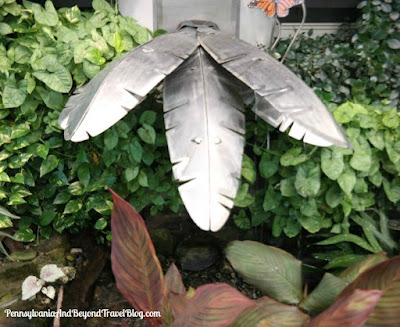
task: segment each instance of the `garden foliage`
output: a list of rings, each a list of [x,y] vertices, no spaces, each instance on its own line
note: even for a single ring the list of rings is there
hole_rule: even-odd
[[[172,182],[171,166],[169,162],[163,128],[162,116],[157,116],[154,110],[161,108],[155,97],[144,105],[149,109],[134,113],[102,135],[80,145],[64,141],[62,132],[57,123],[58,117],[73,89],[82,85],[103,68],[105,63],[148,40],[148,31],[129,18],[120,16],[106,1],[93,0],[94,12],[82,12],[76,7],[60,9],[56,11],[51,1],[47,1],[44,8],[38,4],[26,1],[20,6],[15,0],[5,0],[0,7],[0,119],[0,203],[22,217],[19,223],[18,237],[25,241],[33,240],[35,236],[31,230],[34,225],[39,226],[42,237],[48,237],[53,229],[60,232],[66,229],[76,231],[95,222],[95,229],[104,229],[111,213],[111,202],[104,186],[118,185],[117,189],[123,194],[136,194],[130,198],[138,210],[152,204],[152,214],[165,205],[176,212],[180,204],[176,186]],[[10,218],[0,215],[0,227],[12,227]],[[166,193],[166,199],[160,195]]]
[[[379,252],[383,247],[388,250],[397,247],[390,237],[384,212],[392,210],[400,199],[399,178],[399,116],[395,108],[399,104],[400,74],[400,57],[398,52],[400,47],[400,3],[396,1],[361,1],[358,7],[362,12],[354,26],[344,26],[337,35],[324,35],[314,39],[303,35],[296,41],[286,60],[285,64],[306,81],[334,113],[335,118],[344,128],[354,147],[354,152],[333,147],[326,149],[316,149],[285,137],[265,126],[262,122],[248,122],[247,131],[254,130],[254,134],[248,136],[248,144],[253,146],[253,152],[248,151],[243,164],[243,175],[247,180],[240,190],[236,205],[250,208],[250,212],[243,210],[234,216],[236,223],[243,228],[249,228],[267,221],[274,237],[283,234],[293,238],[303,229],[324,237],[338,235],[321,244],[331,244],[347,241],[357,245],[371,252]],[[281,42],[275,54],[278,58],[285,50],[290,40]],[[255,180],[255,185],[249,196],[248,191]],[[353,234],[364,234],[363,239]],[[365,212],[372,208],[379,209]]]
[[[0,150],[0,205],[20,216],[16,237],[28,242],[35,238],[33,230],[37,227],[41,236],[48,238],[53,230],[75,232],[90,225],[110,236],[108,225],[112,204],[105,186],[111,186],[139,211],[145,209],[152,213],[184,210],[171,171],[162,118],[161,102],[156,91],[140,106],[103,134],[79,144],[64,141],[62,132],[57,123],[58,117],[72,91],[90,79],[108,62],[148,40],[148,32],[130,18],[122,17],[104,0],[93,0],[93,11],[81,12],[77,7],[55,10],[51,2],[47,1],[44,8],[38,4],[26,1],[21,5],[13,0],[0,0]],[[311,85],[316,87],[323,100],[345,103],[340,106],[334,103],[328,104],[339,123],[343,125],[354,146],[354,152],[337,148],[319,149],[296,141],[270,127],[247,111],[247,144],[243,161],[242,182],[235,204],[240,209],[232,213],[236,224],[244,230],[265,223],[274,236],[296,237],[302,229],[315,234],[326,244],[349,241],[372,253],[395,246],[388,233],[384,216],[365,209],[378,208],[380,213],[394,207],[400,199],[400,118],[395,109],[376,102],[395,96],[398,59],[395,55],[398,33],[394,17],[399,10],[394,2],[390,5],[391,13],[384,13],[389,7],[383,3],[364,1],[364,14],[357,24],[353,43],[339,42],[335,36],[325,37],[328,54],[317,53],[322,40],[302,40],[289,58],[288,65]],[[385,31],[385,38],[375,39],[380,49],[370,48],[371,21]],[[11,227],[14,222],[0,213],[0,228]],[[355,102],[344,102],[352,94]],[[387,86],[372,90],[374,84]],[[357,92],[368,93],[368,100]]]
[[[246,281],[260,289],[266,295],[282,303],[295,305],[316,318],[312,319],[306,326],[397,326],[400,322],[400,310],[395,304],[400,298],[399,288],[400,282],[399,270],[400,266],[400,255],[388,260],[384,252],[370,255],[363,260],[351,266],[336,276],[329,273],[325,273],[319,284],[308,294],[303,290],[301,262],[285,251],[253,241],[234,241],[227,246],[226,255],[236,271],[242,275]],[[363,293],[363,289],[377,292],[375,293]],[[355,310],[358,303],[360,311]]]
[[[149,326],[276,326],[278,321],[280,326],[363,326],[366,321],[368,326],[377,326],[377,322],[386,326],[397,326],[400,322],[398,303],[400,295],[398,291],[400,256],[388,260],[384,253],[372,255],[361,262],[345,270],[339,277],[326,273],[318,286],[309,294],[303,290],[301,263],[290,254],[282,250],[252,241],[233,241],[226,250],[227,257],[235,269],[249,282],[262,290],[265,296],[254,301],[249,299],[228,284],[220,283],[202,285],[195,290],[191,288],[187,291],[177,268],[173,263],[164,276],[143,219],[130,205],[112,190],[114,205],[111,222],[113,235],[111,261],[118,289],[136,310],[162,312],[161,317],[146,317]]]
[[[389,0],[364,0],[359,2],[358,7],[362,13],[354,25],[344,25],[336,35],[327,34],[314,38],[310,38],[303,34],[297,39],[288,55],[285,64],[293,71],[302,77],[304,81],[315,89],[317,94],[324,100],[328,102],[342,103],[349,98],[353,98],[362,103],[369,103],[383,100],[395,106],[399,106],[400,72],[400,2]],[[275,54],[278,58],[286,50],[289,40],[280,42]]]
[[[254,141],[252,159],[245,157],[243,171],[244,180],[236,200],[236,206],[248,207],[250,214],[243,210],[234,218],[238,225],[247,228],[267,221],[274,236],[278,237],[283,233],[290,238],[296,236],[303,228],[310,233],[327,232],[332,236],[338,235],[325,241],[321,245],[333,244],[345,241],[354,243],[370,252],[379,252],[383,248],[392,249],[397,245],[391,240],[387,227],[387,218],[374,211],[364,211],[373,208],[387,210],[394,207],[400,199],[399,176],[400,168],[400,115],[394,108],[377,105],[364,105],[348,102],[334,109],[335,118],[344,128],[354,147],[353,151],[336,147],[326,148],[317,148],[303,144],[268,128],[260,122],[250,122],[254,135],[247,135]],[[255,190],[253,197],[247,191],[253,181]],[[248,173],[258,167],[258,176]],[[362,230],[366,238],[354,235]],[[257,183],[262,183],[262,189],[257,189]]]

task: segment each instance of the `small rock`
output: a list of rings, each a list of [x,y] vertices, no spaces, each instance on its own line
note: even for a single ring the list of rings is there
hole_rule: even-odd
[[[3,283],[0,283],[0,302],[6,299],[19,295],[21,292],[21,286],[26,277],[31,275],[35,276],[39,276],[42,267],[48,264],[55,264],[58,266],[64,266],[66,261],[65,258],[65,253],[67,249],[63,247],[57,248],[50,248],[48,244],[61,245],[59,244],[67,245],[67,242],[61,242],[62,238],[56,237],[56,241],[52,242],[48,240],[43,240],[47,245],[42,247],[47,249],[43,255],[36,256],[36,249],[38,252],[41,246],[32,248],[34,249],[27,250],[27,257],[33,257],[33,252],[35,252],[35,257],[26,261],[8,262],[0,266],[0,279]]]
[[[31,249],[28,249],[26,250],[14,252],[10,255],[11,258],[16,261],[30,261],[34,259],[37,255],[37,253],[35,250]]]
[[[75,256],[70,254],[66,254],[65,257],[67,261],[72,262],[75,260]]]
[[[69,248],[68,240],[66,235],[64,234],[53,233],[53,235],[48,239],[42,239],[39,245],[34,247],[37,251],[45,253],[57,248],[62,248],[66,249]]]
[[[200,271],[205,269],[211,266],[218,260],[219,256],[219,251],[215,247],[211,246],[198,246],[194,247],[190,247],[188,248],[184,247],[180,248],[180,256],[179,256],[181,264],[182,269],[194,271]]]
[[[103,292],[101,288],[102,287],[96,286],[95,291],[94,289],[94,294],[93,298],[94,300],[98,300],[103,294]]]
[[[154,245],[156,251],[158,255],[162,255],[166,257],[171,256],[174,252],[175,243],[175,239],[172,234],[168,229],[164,228],[159,228],[155,229],[150,229],[149,232],[150,237]]]
[[[400,231],[400,219],[391,219],[388,221],[388,225],[389,229]]]
[[[64,273],[69,279],[70,280],[74,279],[76,275],[76,269],[74,267],[66,266],[61,268]]]

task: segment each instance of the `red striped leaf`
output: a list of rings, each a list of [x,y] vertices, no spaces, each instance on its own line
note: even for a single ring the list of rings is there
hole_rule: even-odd
[[[180,274],[174,263],[169,268],[164,278],[164,294],[163,317],[163,323],[166,325],[170,325],[183,311],[187,303],[188,299],[186,295],[186,289],[184,285]]]
[[[168,296],[164,296],[163,300],[162,317],[162,326],[171,326],[175,320],[175,318],[170,304],[171,302],[168,298]]]
[[[354,290],[351,294],[340,298],[329,308],[313,319],[303,327],[335,327],[342,326],[361,327],[367,321],[368,317],[374,309],[381,296],[382,291],[374,290]]]
[[[374,311],[368,319],[366,326],[400,326],[400,256],[396,256],[391,259],[387,260],[376,265],[363,272],[354,282],[347,286],[339,296],[340,297],[347,297],[354,289],[373,290],[382,290],[382,296]]]
[[[262,297],[256,301],[256,305],[244,310],[233,323],[231,327],[253,326],[272,327],[297,327],[301,326],[309,320],[309,316],[299,310],[297,306],[283,304],[267,297]]]
[[[180,274],[179,271],[174,263],[172,263],[164,277],[164,286],[165,292],[169,292],[170,291],[176,293],[174,294],[179,294],[186,295],[186,289],[184,285]]]
[[[111,222],[112,238],[111,258],[112,268],[116,281],[117,288],[136,310],[147,311],[162,311],[163,287],[163,276],[160,263],[156,255],[154,247],[148,233],[144,222],[140,215],[129,204],[110,189],[112,194],[114,203]],[[161,318],[146,318],[150,326],[159,326],[161,323]]]
[[[217,327],[221,327],[230,326],[232,323],[240,313],[250,307],[255,306],[255,302],[249,299],[228,284],[220,283],[210,284],[201,286],[197,289],[194,296],[189,300],[185,309],[172,326],[177,327],[194,327],[198,326]]]
[[[169,292],[167,296],[168,301],[170,305],[173,317],[176,319],[181,315],[185,308],[187,304],[189,299],[186,295],[178,294],[171,292]]]
[[[375,254],[369,255],[364,259],[352,265],[345,270],[340,274],[340,278],[341,278],[349,282],[352,282],[362,273],[373,266],[388,259],[385,252],[380,252]]]

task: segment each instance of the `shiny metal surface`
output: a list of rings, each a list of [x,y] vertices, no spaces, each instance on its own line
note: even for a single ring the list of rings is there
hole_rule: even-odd
[[[244,106],[239,94],[241,85],[234,79],[207,54],[204,49],[200,48],[173,73],[166,78],[164,84],[164,116],[168,146],[175,179],[181,183],[179,190],[182,199],[192,219],[202,230],[218,231],[228,219],[239,184],[244,145],[245,121],[243,110]]]
[[[174,176],[180,183],[179,192],[191,217],[201,229],[216,231],[222,227],[228,218],[238,189],[244,143],[244,103],[253,94],[256,100],[253,110],[260,117],[283,132],[290,129],[289,135],[308,143],[323,146],[335,145],[347,148],[352,148],[343,131],[319,99],[296,75],[262,51],[230,35],[198,22],[185,23],[178,32],[161,36],[134,50],[109,65],[70,98],[59,119],[60,126],[65,129],[65,139],[78,142],[99,134],[114,124],[145,98],[148,93],[164,79],[164,115],[168,145]]]
[[[210,29],[203,28],[200,37],[200,44],[213,58],[236,77],[255,91],[258,97],[253,110],[257,115],[275,127],[280,126],[280,131],[284,132],[291,127],[295,130],[288,134],[307,143],[322,146],[335,145],[346,148],[352,148],[344,132],[322,102],[306,84],[287,68],[279,63],[262,50],[255,47],[228,34]]]
[[[75,142],[79,142],[101,133],[117,122],[142,101],[150,91],[160,83],[165,77],[176,69],[198,46],[195,30],[185,28],[176,33],[163,35],[135,49],[122,58],[115,61],[110,64],[93,78],[88,84],[78,90],[69,100],[59,118],[58,123],[65,131],[64,135],[66,140],[71,140]]]

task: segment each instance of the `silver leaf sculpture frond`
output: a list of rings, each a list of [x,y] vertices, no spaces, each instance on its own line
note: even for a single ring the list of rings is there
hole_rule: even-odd
[[[169,153],[175,179],[180,182],[179,192],[190,216],[202,230],[218,231],[228,219],[239,185],[244,144],[245,122],[243,100],[240,96],[245,89],[254,91],[255,103],[253,110],[256,115],[283,132],[288,130],[291,137],[319,146],[335,145],[346,148],[352,148],[343,131],[323,104],[308,86],[293,73],[262,50],[221,31],[211,22],[190,21],[181,24],[177,32],[163,35],[131,51],[125,56],[110,64],[70,98],[59,119],[59,124],[65,131],[65,139],[79,142],[102,133],[122,118],[142,101],[151,90],[164,80],[164,116]]]

